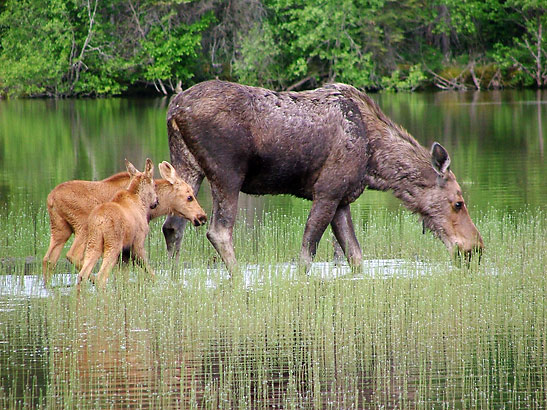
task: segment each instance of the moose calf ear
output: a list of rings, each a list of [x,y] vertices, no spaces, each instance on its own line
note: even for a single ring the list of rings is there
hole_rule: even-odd
[[[176,171],[172,165],[168,162],[167,161],[163,161],[158,165],[162,178],[163,178],[173,185],[177,182],[178,175]]]
[[[434,142],[431,148],[431,163],[433,168],[439,175],[443,176],[449,169],[451,160],[448,153],[444,147],[438,143]]]
[[[145,173],[151,178],[153,178],[154,172],[154,167],[153,163],[151,159],[147,158],[146,160],[145,169]]]
[[[132,175],[132,176],[137,174],[139,172],[136,168],[131,162],[126,159],[125,158],[125,163],[127,171]]]

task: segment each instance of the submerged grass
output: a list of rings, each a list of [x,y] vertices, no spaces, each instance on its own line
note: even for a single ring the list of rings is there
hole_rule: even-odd
[[[547,408],[547,336],[546,303],[547,224],[544,212],[539,209],[512,216],[493,211],[476,220],[487,246],[480,265],[474,259],[470,265],[452,263],[441,242],[423,234],[415,217],[406,213],[369,212],[357,209],[353,217],[366,260],[380,262],[355,273],[332,264],[331,233],[326,233],[319,248],[316,265],[309,275],[294,268],[306,216],[266,212],[250,220],[240,219],[235,234],[236,252],[243,268],[241,275],[229,281],[202,229],[187,229],[178,266],[167,259],[158,221],[153,223],[147,246],[159,279],[151,283],[133,268],[114,271],[104,293],[89,285],[79,293],[72,287],[52,287],[46,295],[3,288],[0,294],[0,407],[5,408],[315,408]],[[3,270],[13,276],[39,275],[40,260],[48,245],[48,221],[43,209],[23,215],[7,214],[1,220],[4,234],[0,248]],[[69,272],[66,264],[59,266],[57,273]]]

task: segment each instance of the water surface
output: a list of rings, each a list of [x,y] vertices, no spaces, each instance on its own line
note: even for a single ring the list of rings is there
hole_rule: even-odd
[[[140,167],[147,155],[157,163],[169,159],[165,121],[167,99],[102,99],[97,100],[20,100],[0,101],[0,197],[3,212],[22,207],[21,201],[34,207],[42,206],[49,191],[60,182],[72,179],[101,179],[123,169],[125,157]],[[453,92],[409,94],[373,94],[383,111],[408,130],[422,144],[429,147],[436,140],[448,149],[452,159],[452,168],[462,186],[471,210],[486,210],[492,207],[509,211],[532,207],[544,206],[547,201],[547,170],[545,166],[544,137],[547,132],[547,91],[497,91],[493,92]],[[282,209],[287,212],[302,212],[302,207],[310,207],[307,202],[287,196],[253,198],[242,195],[241,206],[245,209]],[[365,191],[354,208],[372,209],[384,207],[395,209],[400,203],[389,194]],[[200,199],[210,210],[210,196],[204,191]]]

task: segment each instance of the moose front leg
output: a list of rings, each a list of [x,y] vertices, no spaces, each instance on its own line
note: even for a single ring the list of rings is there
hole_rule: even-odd
[[[169,215],[166,219],[162,227],[162,231],[165,239],[168,252],[168,254],[178,260],[179,252],[183,235],[184,229],[186,225],[187,221],[183,218],[178,216],[173,215]]]
[[[213,200],[213,212],[210,224],[207,233],[207,237],[221,257],[230,274],[232,276],[237,268],[237,262],[233,245],[233,229],[237,212],[239,189],[228,192],[214,185],[211,185]]]
[[[356,237],[351,216],[349,205],[346,205],[338,207],[331,223],[332,229],[337,241],[340,245],[350,265],[356,267],[360,265],[362,261],[362,252]]]
[[[147,259],[146,252],[144,244],[145,242],[145,238],[141,238],[143,239],[136,242],[138,243],[133,244],[131,251],[131,255],[132,261],[144,271],[148,275],[151,280],[155,279],[156,277],[155,273],[152,267],[148,264]]]
[[[304,232],[300,257],[302,263],[309,267],[316,253],[318,244],[325,230],[331,221],[332,221],[337,209],[338,203],[337,201],[322,199],[316,199],[313,203],[306,224]]]

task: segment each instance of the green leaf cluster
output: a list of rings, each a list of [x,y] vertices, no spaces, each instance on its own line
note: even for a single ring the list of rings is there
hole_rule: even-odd
[[[178,82],[186,84],[194,75],[196,61],[201,47],[201,33],[215,20],[212,13],[199,14],[190,22],[183,21],[176,10],[185,7],[185,2],[179,1],[168,3],[156,1],[91,0],[8,0],[0,15],[0,86],[6,95],[27,96],[117,95],[131,87],[153,85],[166,81],[171,85]]]
[[[458,89],[516,86],[546,87],[547,83],[547,4],[544,0],[229,0],[62,0],[1,0],[0,5],[0,95],[31,96],[97,96],[149,90],[167,95],[198,82],[215,77],[282,90],[311,88],[326,82],[345,82],[369,90],[411,91],[429,86]]]

